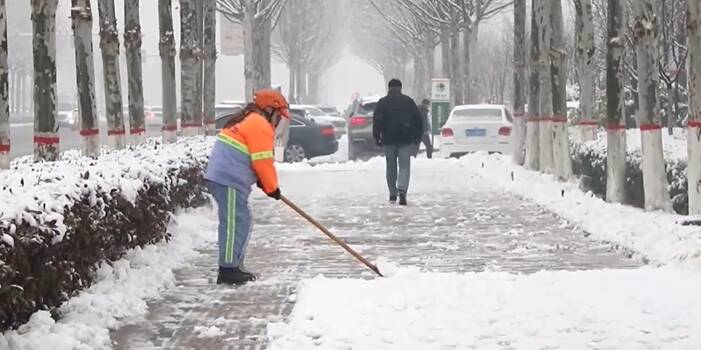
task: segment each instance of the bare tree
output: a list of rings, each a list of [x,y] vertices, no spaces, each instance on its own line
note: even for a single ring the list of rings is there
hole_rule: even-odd
[[[201,121],[197,124],[197,91],[198,65],[200,54],[197,36],[197,0],[180,0],[181,27],[181,46],[180,51],[181,73],[181,125],[184,136],[191,136],[198,135],[202,126]]]
[[[102,53],[106,110],[107,118],[108,134],[111,139],[114,147],[120,149],[125,147],[125,127],[122,106],[119,59],[119,38],[116,19],[114,0],[98,0],[98,6],[100,21],[100,45]]]
[[[195,94],[194,98],[195,102],[194,106],[193,123],[197,125],[200,133],[204,133],[204,119],[203,100],[204,84],[204,30],[204,1],[195,1],[195,14],[196,22],[195,32],[196,52],[199,54],[196,56],[195,77]]]
[[[689,214],[694,215],[701,215],[701,4],[697,1],[687,1],[688,10],[687,20],[689,51],[689,77],[688,82],[690,94],[690,105],[687,134],[688,140],[688,170]]]
[[[176,142],[177,137],[177,105],[175,72],[175,65],[176,47],[173,29],[172,6],[171,0],[159,0],[158,10],[159,12],[159,25],[160,37],[159,48],[161,60],[162,72],[163,113],[163,124],[162,128],[163,142],[168,143]]]
[[[219,11],[231,21],[235,23],[243,24],[244,38],[244,68],[246,99],[251,101],[254,90],[271,86],[271,34],[286,0],[218,0]]]
[[[679,103],[680,98],[679,85],[686,76],[683,74],[688,53],[685,41],[687,32],[686,28],[687,20],[685,17],[687,6],[687,0],[660,0],[660,22],[662,49],[662,59],[659,63],[659,73],[661,80],[665,86],[664,95],[662,106],[667,122],[668,135],[673,135],[673,127],[681,125],[680,116],[680,108]]]
[[[608,28],[607,51],[607,143],[607,179],[606,200],[615,203],[623,203],[625,199],[626,159],[626,129],[624,105],[625,94],[623,86],[623,67],[626,19],[622,4],[623,0],[608,0]]]
[[[10,129],[9,118],[10,114],[9,105],[9,92],[8,69],[8,56],[7,33],[7,12],[5,0],[0,0],[0,169],[7,169],[10,165]]]
[[[432,26],[418,17],[416,12],[410,7],[401,6],[397,7],[394,3],[384,2],[381,3],[374,0],[368,0],[384,18],[387,22],[396,39],[403,44],[413,57],[414,79],[414,91],[413,95],[418,98],[422,97],[426,97],[430,95],[430,82],[433,77],[435,67],[434,56],[435,48],[437,44],[437,33],[433,30]]]
[[[466,102],[471,103],[478,103],[481,96],[477,92],[478,81],[471,72],[474,72],[474,65],[476,61],[475,51],[475,47],[479,37],[479,29],[481,24],[486,20],[500,13],[505,9],[511,7],[513,1],[501,0],[458,0],[447,2],[456,8],[453,9],[462,15],[461,19],[463,35],[463,57],[462,69],[464,80],[463,92]]]
[[[540,56],[538,62],[538,66],[540,82],[540,118],[539,122],[540,134],[540,170],[547,173],[553,173],[554,169],[552,127],[553,105],[552,83],[551,60],[551,43],[552,31],[550,17],[551,7],[549,1],[540,1],[537,6],[535,14],[539,24],[539,47]]]
[[[562,180],[568,180],[572,175],[572,165],[570,151],[567,123],[567,94],[566,90],[567,78],[567,57],[564,40],[563,25],[562,0],[550,0],[551,45],[550,53],[552,65],[551,69],[552,75],[551,79],[553,108],[552,127],[552,138],[553,156],[555,175]]]
[[[216,131],[215,119],[216,91],[216,62],[217,58],[216,43],[216,3],[213,1],[205,1],[204,5],[204,87],[203,106],[205,130],[207,135],[213,135]]]
[[[34,35],[33,39],[34,55],[34,114],[35,119],[34,128],[34,152],[36,161],[53,161],[57,159],[59,154],[59,145],[58,128],[56,120],[57,114],[56,87],[56,50],[55,19],[58,0],[31,0]]]
[[[581,134],[583,140],[592,140],[596,138],[598,123],[595,113],[596,78],[597,72],[594,65],[596,50],[595,34],[592,7],[592,0],[574,0],[575,10],[576,10],[575,27],[577,72],[580,88],[579,110],[581,111],[582,117],[579,123]]]
[[[83,139],[83,152],[85,156],[92,157],[97,157],[99,154],[99,127],[97,122],[96,109],[94,58],[92,35],[93,22],[91,0],[72,0],[72,16],[74,39],[76,70],[76,80],[79,100],[78,107],[80,118],[80,133]]]
[[[526,152],[526,159],[525,164],[527,169],[534,170],[540,169],[540,129],[539,124],[541,116],[540,89],[540,75],[539,62],[541,54],[540,38],[541,32],[540,23],[537,17],[540,5],[536,1],[531,1],[531,20],[530,41],[529,78],[528,101],[527,131]]]
[[[649,210],[671,210],[662,144],[659,98],[659,78],[657,69],[659,60],[659,47],[658,0],[639,0],[634,3],[635,15],[633,33],[636,50],[637,60],[639,108],[638,113],[638,122],[641,133],[643,158],[642,163],[643,177],[645,196],[645,208]]]
[[[142,63],[141,49],[142,47],[142,36],[139,12],[139,0],[125,0],[125,23],[124,42],[127,62],[128,82],[128,92],[130,131],[130,135],[136,143],[142,143],[145,133],[143,84]]]
[[[526,59],[526,0],[516,0],[514,3],[514,97],[513,107],[514,127],[513,143],[514,145],[513,158],[514,165],[523,165],[525,161],[525,154],[526,124],[524,107],[525,101]]]

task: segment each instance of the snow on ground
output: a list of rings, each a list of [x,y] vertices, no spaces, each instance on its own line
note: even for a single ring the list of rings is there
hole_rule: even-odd
[[[666,129],[662,130],[663,144],[663,148],[665,155],[665,159],[670,160],[682,160],[686,161],[688,157],[686,129],[680,128],[674,128],[673,135],[669,135]],[[572,142],[585,144],[584,145],[604,152],[607,147],[606,131],[602,129],[598,131],[597,139],[593,141],[581,141],[581,133],[575,128],[570,128],[570,138]],[[640,131],[639,129],[628,129],[626,137],[627,149],[629,153],[640,153],[642,145]]]
[[[527,275],[492,272],[460,274],[432,274],[406,271],[391,277],[372,280],[330,279],[319,277],[303,282],[289,323],[270,323],[268,330],[271,350],[304,349],[579,349],[695,349],[701,341],[701,273],[667,268],[646,268],[637,270],[606,270],[567,272],[543,272]]]
[[[110,265],[103,264],[97,272],[96,281],[91,287],[72,298],[58,310],[63,317],[58,322],[54,321],[46,311],[36,312],[27,323],[15,331],[10,331],[0,334],[0,350],[27,350],[46,349],[49,343],[54,350],[110,349],[111,345],[109,331],[120,325],[122,321],[141,316],[147,312],[146,301],[157,297],[163,289],[174,286],[175,280],[173,270],[182,266],[197,255],[196,249],[216,239],[216,222],[212,220],[210,207],[185,212],[175,217],[169,231],[173,236],[171,242],[158,244],[130,251],[125,258]],[[207,329],[201,333],[207,337],[217,332],[213,329]]]
[[[464,165],[466,172],[477,174],[489,180],[496,186],[531,200],[579,226],[591,234],[593,239],[606,241],[618,244],[641,254],[652,262],[660,264],[676,263],[701,269],[701,230],[697,227],[682,226],[678,223],[685,217],[661,212],[647,212],[641,209],[617,204],[610,204],[591,194],[582,192],[576,183],[562,183],[551,176],[526,170],[525,168],[513,165],[510,157],[477,153],[463,157],[460,162]]]

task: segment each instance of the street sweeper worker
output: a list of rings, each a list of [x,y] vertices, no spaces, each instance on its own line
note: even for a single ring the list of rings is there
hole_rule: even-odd
[[[274,161],[275,130],[281,119],[290,117],[289,104],[281,93],[271,88],[255,92],[254,102],[246,106],[242,112],[234,116],[222,129],[218,136],[210,156],[206,174],[210,190],[214,197],[218,207],[218,220],[219,267],[217,284],[240,284],[256,280],[256,275],[244,269],[243,264],[251,229],[251,217],[248,205],[248,200],[253,184],[257,184],[269,197],[279,200],[281,196]]]

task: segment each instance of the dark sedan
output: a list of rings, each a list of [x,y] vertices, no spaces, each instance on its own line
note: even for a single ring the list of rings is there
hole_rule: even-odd
[[[284,159],[287,162],[300,162],[306,159],[333,154],[337,152],[338,148],[338,142],[335,136],[335,131],[332,125],[315,122],[296,114],[292,114],[292,119],[290,125],[289,140],[285,150]],[[222,128],[234,114],[222,114],[217,117],[216,123],[217,129]]]

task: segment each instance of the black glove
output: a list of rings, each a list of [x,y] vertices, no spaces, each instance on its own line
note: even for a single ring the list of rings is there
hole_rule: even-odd
[[[277,189],[270,193],[267,193],[267,196],[276,200],[280,200],[281,198],[281,192],[279,188],[277,188]]]

